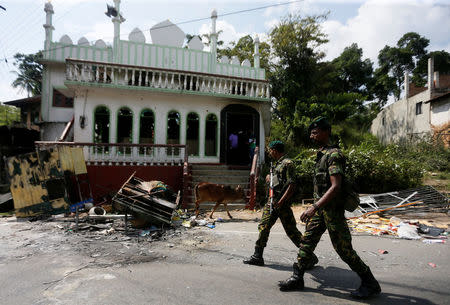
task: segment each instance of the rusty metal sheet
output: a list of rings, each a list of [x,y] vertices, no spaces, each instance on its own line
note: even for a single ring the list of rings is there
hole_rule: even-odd
[[[9,158],[7,161],[8,174],[11,182],[11,194],[12,194],[17,217],[24,217],[45,214],[58,214],[67,211],[69,207],[69,201],[66,190],[64,180],[64,173],[60,166],[58,150],[50,149],[49,150],[21,155]]]
[[[74,172],[74,164],[72,156],[72,148],[69,146],[59,146],[58,149],[60,165],[62,170],[64,171],[68,171],[72,173]]]
[[[74,174],[76,175],[83,174],[87,174],[87,170],[85,161],[84,156],[83,148],[79,147],[72,147],[71,150],[72,159],[74,170]]]

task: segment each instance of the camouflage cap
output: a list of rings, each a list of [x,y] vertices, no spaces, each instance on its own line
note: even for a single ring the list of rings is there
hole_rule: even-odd
[[[285,145],[282,141],[278,140],[275,140],[270,142],[269,147],[271,149],[277,150],[279,152],[284,152]]]
[[[324,130],[327,129],[331,129],[331,126],[327,119],[324,117],[316,117],[311,123],[308,128],[308,133],[310,133],[312,129],[319,128]]]

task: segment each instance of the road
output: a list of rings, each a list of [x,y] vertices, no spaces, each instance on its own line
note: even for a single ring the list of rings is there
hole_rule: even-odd
[[[257,222],[235,219],[216,224],[216,228],[199,227],[169,231],[158,241],[150,241],[146,238],[127,237],[120,230],[107,235],[97,232],[87,232],[75,233],[67,229],[67,224],[55,222],[35,222],[21,221],[14,218],[0,218],[0,304],[243,304],[450,304],[450,253],[448,244],[425,244],[420,241],[403,240],[394,238],[358,235],[353,236],[354,247],[371,268],[381,285],[383,292],[381,296],[365,302],[355,301],[349,297],[349,292],[359,286],[359,279],[338,257],[332,247],[326,232],[316,251],[320,261],[318,266],[305,275],[305,291],[279,292],[277,282],[290,276],[296,253],[295,247],[286,236],[279,222],[273,228],[265,254],[266,267],[243,265],[242,260],[251,254],[257,234]],[[379,254],[378,249],[387,250],[388,254]],[[427,263],[436,263],[435,269]]]

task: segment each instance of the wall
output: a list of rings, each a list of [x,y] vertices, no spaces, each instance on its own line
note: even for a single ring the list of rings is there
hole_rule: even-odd
[[[97,106],[103,105],[108,107],[110,111],[110,143],[115,143],[117,135],[116,127],[117,125],[117,114],[120,108],[124,106],[130,108],[133,113],[133,143],[139,143],[139,117],[142,110],[147,108],[153,110],[155,117],[155,144],[166,144],[167,130],[167,116],[170,110],[174,110],[178,111],[181,117],[180,130],[180,143],[185,145],[186,133],[186,118],[188,113],[193,112],[199,114],[200,124],[199,140],[200,138],[199,156],[189,156],[190,162],[219,163],[220,146],[217,147],[217,157],[204,157],[205,147],[204,139],[205,137],[205,124],[206,116],[211,113],[215,114],[218,120],[218,136],[220,138],[220,113],[223,108],[229,104],[236,103],[236,99],[217,98],[202,96],[157,93],[153,92],[130,90],[95,88],[78,88],[74,103],[75,118],[74,133],[74,142],[93,142],[93,117],[94,111]],[[264,143],[265,127],[261,118],[260,120],[260,147],[264,147]],[[264,104],[256,102],[245,103],[255,108],[260,115],[264,108]],[[80,129],[79,119],[82,114],[86,117],[86,125],[84,129]],[[261,149],[261,156],[264,157],[264,149]],[[219,138],[218,139],[218,146],[220,143]]]
[[[431,125],[436,126],[444,125],[450,121],[450,97],[433,102],[431,102]]]
[[[428,90],[426,90],[407,99],[403,99],[385,107],[372,122],[371,133],[377,136],[381,142],[386,143],[396,142],[401,140],[419,136],[423,136],[431,132],[430,119],[430,104],[425,102],[429,101],[430,94]],[[417,115],[416,114],[416,104],[422,101],[422,113]],[[385,123],[383,126],[383,117],[385,119]]]
[[[56,64],[46,64],[43,74],[42,92],[41,109],[41,114],[43,121],[48,122],[66,122],[70,121],[73,115],[73,108],[53,107],[53,89],[58,87],[63,88],[65,79],[65,64]]]

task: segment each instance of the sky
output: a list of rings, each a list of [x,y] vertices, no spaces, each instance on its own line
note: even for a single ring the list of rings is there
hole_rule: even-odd
[[[136,27],[144,32],[147,42],[151,42],[149,30],[153,25],[167,19],[177,24],[187,34],[203,34],[210,31],[210,17],[212,9],[216,9],[218,14],[217,29],[224,32],[219,38],[227,43],[249,34],[253,36],[257,35],[263,40],[267,39],[269,31],[287,14],[299,14],[303,16],[328,13],[328,19],[321,24],[323,32],[327,34],[329,41],[323,48],[327,55],[325,60],[331,60],[338,56],[345,48],[355,42],[363,49],[363,57],[371,59],[376,66],[378,52],[386,45],[394,46],[405,32],[414,31],[431,40],[428,51],[443,50],[450,52],[450,0],[305,0],[301,1],[285,0],[276,1],[262,0],[144,0],[121,0],[121,11],[126,20],[121,26],[121,39],[127,40],[130,32]],[[43,25],[45,21],[44,5],[47,0],[0,0],[0,5],[6,8],[6,11],[0,10],[0,101],[7,101],[26,97],[28,93],[12,88],[11,84],[15,78],[13,61],[13,55],[18,52],[27,54],[36,52],[42,49],[45,36]],[[66,33],[75,43],[83,36],[92,42],[101,39],[111,44],[113,35],[113,24],[105,14],[106,3],[113,4],[113,0],[51,0],[54,9],[53,22],[54,27],[53,40],[57,41]],[[219,15],[246,10],[251,11],[221,16]],[[192,23],[188,21],[203,19]],[[250,9],[265,7],[261,9]]]

